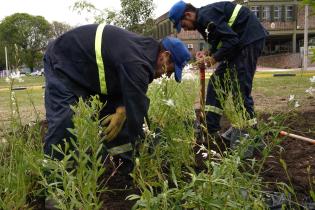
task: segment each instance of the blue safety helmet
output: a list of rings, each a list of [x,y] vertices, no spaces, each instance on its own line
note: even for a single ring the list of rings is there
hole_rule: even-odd
[[[174,72],[175,76],[175,80],[178,82],[180,82],[182,77],[182,70],[183,68],[191,58],[191,54],[185,44],[180,40],[176,38],[172,37],[167,37],[162,40],[162,44],[165,50],[169,51],[171,54],[171,59],[173,63],[174,61],[175,70]]]
[[[186,3],[184,1],[180,1],[173,5],[169,12],[168,16],[171,21],[174,25],[174,26],[179,34],[180,30],[181,32],[181,23],[180,23],[182,18],[183,18],[186,7]]]

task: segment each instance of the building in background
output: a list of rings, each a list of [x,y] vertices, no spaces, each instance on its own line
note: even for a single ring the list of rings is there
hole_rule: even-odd
[[[157,39],[161,39],[165,37],[166,36],[174,36],[182,40],[187,46],[190,51],[191,51],[192,55],[195,55],[196,52],[207,48],[206,43],[198,31],[185,31],[183,30],[179,33],[176,32],[176,29],[173,28],[173,24],[171,22],[168,18],[168,13],[166,13],[161,16],[155,20],[155,27],[153,35],[153,37]]]
[[[303,52],[304,34],[304,6],[300,0],[280,0],[276,1],[270,0],[237,0],[236,2],[245,6],[251,9],[264,26],[270,33],[267,39],[263,54],[264,55],[259,61],[261,65],[285,68],[294,67],[301,67],[301,53]],[[201,35],[196,31],[182,31],[177,34],[175,29],[173,29],[172,24],[167,18],[168,13],[166,13],[155,20],[154,38],[160,39],[169,35],[176,36],[186,43],[193,55],[198,51],[207,48],[207,46]],[[315,44],[315,16],[312,11],[308,11],[310,15],[309,20],[309,48],[314,48]]]

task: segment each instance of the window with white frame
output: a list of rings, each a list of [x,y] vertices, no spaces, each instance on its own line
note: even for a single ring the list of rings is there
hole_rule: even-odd
[[[270,11],[271,13],[271,7],[269,6],[263,6],[262,20],[269,21],[270,21],[271,17]]]
[[[293,5],[288,5],[284,8],[286,8],[286,14],[285,12],[286,16],[285,14],[286,20],[293,20]]]
[[[260,6],[251,6],[251,11],[255,14],[258,19],[261,19],[260,8]]]
[[[187,44],[187,48],[189,49],[193,49],[193,44]]]
[[[275,21],[279,21],[281,18],[281,9],[282,7],[278,5],[276,6],[274,6],[274,19]]]

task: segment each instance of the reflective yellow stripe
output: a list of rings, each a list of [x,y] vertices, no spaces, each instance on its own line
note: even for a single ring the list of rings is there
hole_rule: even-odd
[[[217,107],[213,106],[206,105],[205,107],[205,111],[207,112],[211,112],[221,115],[223,115],[223,110]]]
[[[133,149],[132,145],[133,144],[130,143],[126,144],[115,147],[108,149],[107,150],[109,154],[113,156],[116,155],[120,154],[130,151],[134,150]]]
[[[232,14],[228,22],[228,24],[231,28],[232,26],[233,25],[240,10],[242,6],[243,5],[237,4],[234,9]],[[218,49],[222,47],[222,43],[221,40],[217,46],[217,50]]]
[[[231,28],[232,26],[233,25],[240,10],[242,6],[243,5],[237,4],[234,9],[232,15],[229,20],[228,24]]]
[[[98,68],[99,81],[100,85],[101,93],[103,94],[107,94],[107,89],[105,77],[105,70],[102,55],[102,36],[104,28],[106,24],[100,24],[97,29],[95,39],[95,47],[96,61]]]

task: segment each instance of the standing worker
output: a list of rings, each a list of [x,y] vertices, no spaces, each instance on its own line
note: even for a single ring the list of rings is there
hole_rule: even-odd
[[[239,85],[247,114],[246,125],[250,127],[255,127],[257,123],[255,116],[253,99],[251,95],[253,79],[256,70],[257,58],[261,55],[268,32],[263,27],[255,15],[246,7],[230,2],[218,2],[199,8],[195,8],[194,6],[183,1],[179,1],[169,10],[169,18],[173,23],[179,33],[182,27],[185,30],[198,30],[210,47],[209,52],[211,56],[206,59],[206,63],[211,66],[218,63],[216,70],[209,80],[207,91],[205,111],[207,112],[206,117],[208,133],[213,136],[217,136],[220,126],[220,119],[223,112],[222,106],[219,101],[214,86],[215,80],[220,82],[221,86],[224,86],[224,75],[227,71],[227,69],[231,69],[231,78],[236,73]],[[240,135],[241,131],[235,128],[231,127],[229,133],[234,130],[240,134],[231,141],[235,141]]]
[[[188,50],[182,42],[176,38],[166,37],[159,42],[149,37],[144,37],[114,26],[102,24],[92,24],[79,27],[69,31],[59,37],[48,46],[44,59],[44,64],[46,81],[45,98],[46,117],[48,122],[48,131],[45,138],[44,153],[55,159],[61,160],[64,156],[53,149],[52,145],[63,145],[63,139],[69,142],[72,135],[67,128],[73,128],[72,118],[73,114],[70,106],[76,103],[80,97],[87,100],[90,96],[98,95],[105,106],[101,113],[101,117],[108,116],[103,122],[107,126],[105,133],[107,140],[105,144],[109,154],[122,160],[122,172],[128,174],[133,168],[132,156],[136,140],[142,133],[142,126],[149,107],[149,99],[145,96],[150,82],[164,74],[170,75],[174,72],[177,83],[181,81],[182,68],[189,61],[191,56]]]

